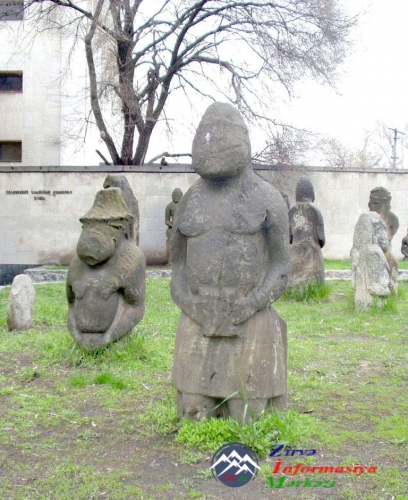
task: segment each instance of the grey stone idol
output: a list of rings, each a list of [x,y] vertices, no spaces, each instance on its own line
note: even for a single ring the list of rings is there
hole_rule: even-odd
[[[378,213],[385,223],[389,242],[388,248],[385,253],[390,268],[391,280],[391,291],[395,293],[398,291],[398,263],[392,253],[391,242],[399,227],[399,219],[391,210],[391,195],[389,191],[382,187],[377,187],[371,190],[368,206],[370,210]]]
[[[354,299],[355,307],[359,309],[365,309],[371,305],[375,298],[380,306],[383,298],[390,294],[390,269],[385,254],[388,247],[388,238],[385,224],[378,213],[371,211],[367,214],[362,214],[358,220],[354,231],[353,246],[351,253],[352,281],[355,292]]]
[[[404,256],[403,261],[407,261],[408,259],[408,233],[402,240],[401,248],[401,252]]]
[[[287,404],[286,371],[287,344],[286,324],[270,306],[286,289],[289,271],[288,258],[288,217],[286,204],[279,192],[252,172],[248,130],[239,113],[230,104],[214,103],[206,111],[199,125],[193,142],[192,155],[193,167],[201,178],[188,190],[179,203],[171,245],[173,275],[171,285],[172,298],[182,311],[176,334],[173,374],[174,383],[178,393],[178,416],[198,420],[218,416],[243,420],[251,414],[256,416],[271,405],[281,409]]]
[[[176,210],[179,203],[183,195],[181,189],[175,188],[172,193],[172,201],[166,206],[165,213],[165,224],[167,225],[166,236],[166,246],[167,258],[170,262],[170,240],[173,232],[172,230],[175,218]]]
[[[296,205],[290,209],[289,213],[290,235],[291,286],[299,287],[304,285],[317,283],[324,284],[324,264],[323,255],[321,250],[325,243],[325,237],[323,217],[320,211],[312,205],[315,199],[314,190],[313,186],[308,177],[302,176],[297,183],[296,192]]]
[[[14,277],[9,294],[7,312],[7,322],[9,331],[23,331],[31,329],[32,324],[35,296],[35,292],[33,284],[29,276],[22,274]]]
[[[136,324],[140,322],[144,314],[145,286],[145,257],[129,234],[133,217],[130,213],[124,201],[119,188],[108,188],[97,193],[93,207],[80,220],[83,226],[77,247],[77,255],[71,262],[68,272],[66,286],[69,308],[68,327],[78,344],[90,350],[105,346],[128,334]]]
[[[130,225],[129,230],[129,237],[136,240],[136,245],[139,245],[139,222],[140,218],[139,214],[138,201],[134,195],[129,183],[125,176],[117,174],[109,174],[105,179],[103,185],[104,188],[115,187],[121,189],[123,198],[125,203],[133,217],[133,221]]]

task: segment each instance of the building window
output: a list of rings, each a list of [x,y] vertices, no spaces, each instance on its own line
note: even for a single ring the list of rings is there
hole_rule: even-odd
[[[0,21],[4,21],[23,20],[24,18],[24,0],[0,0]]]
[[[0,72],[0,92],[22,92],[23,81],[23,77],[22,73],[8,73]]]
[[[22,141],[0,141],[0,162],[22,162]]]

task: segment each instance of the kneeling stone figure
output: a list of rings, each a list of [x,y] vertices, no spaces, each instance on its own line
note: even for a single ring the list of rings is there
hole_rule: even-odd
[[[140,322],[144,314],[145,284],[145,256],[128,233],[133,217],[123,199],[119,188],[108,188],[97,193],[93,207],[80,220],[83,226],[77,248],[77,254],[72,261],[68,271],[66,288],[69,307],[68,328],[79,345],[90,350],[100,348],[116,341],[130,332],[135,325]]]

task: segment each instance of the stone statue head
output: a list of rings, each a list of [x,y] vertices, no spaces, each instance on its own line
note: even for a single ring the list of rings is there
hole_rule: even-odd
[[[181,199],[183,195],[183,194],[180,188],[175,188],[172,193],[172,200],[173,202],[178,203]]]
[[[314,189],[312,184],[309,178],[303,175],[299,180],[296,187],[296,202],[314,202],[315,198]]]
[[[82,231],[77,246],[77,253],[79,258],[89,266],[95,266],[104,262],[111,258],[122,240],[129,237],[128,233],[129,223],[133,223],[133,217],[130,213],[124,201],[119,188],[108,188],[97,192],[93,206],[80,220],[82,227]]]
[[[372,211],[386,215],[390,212],[391,208],[391,196],[390,192],[386,189],[382,187],[377,187],[370,191],[370,197],[368,205],[370,211]]]
[[[216,102],[209,106],[202,118],[197,129],[192,148],[192,165],[195,171],[202,177],[211,180],[220,180],[240,175],[251,163],[251,150],[248,130],[240,114],[231,104]]]

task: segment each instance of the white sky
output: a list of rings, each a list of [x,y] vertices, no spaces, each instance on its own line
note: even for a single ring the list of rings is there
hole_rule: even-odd
[[[356,41],[339,72],[341,76],[338,80],[336,90],[310,82],[302,82],[296,86],[298,98],[293,99],[288,108],[282,108],[282,118],[286,117],[294,125],[329,135],[351,146],[361,144],[365,130],[374,130],[377,121],[382,121],[389,127],[403,130],[408,121],[408,0],[344,0],[344,4],[353,12],[367,10],[352,36]]]
[[[316,83],[310,80],[302,81],[295,86],[295,97],[288,103],[280,105],[280,113],[275,118],[298,127],[330,136],[351,147],[357,147],[362,143],[365,131],[375,130],[378,121],[384,122],[387,127],[396,128],[403,131],[408,119],[408,0],[343,0],[343,4],[351,14],[363,12],[358,27],[354,29],[352,36],[355,42],[344,63],[339,69],[336,89]],[[193,109],[183,110],[185,115],[191,118],[182,121],[181,130],[169,140],[162,134],[153,138],[148,156],[167,150],[173,152],[189,152],[194,134],[194,126],[209,103],[193,102]],[[260,130],[252,129],[251,134],[253,153],[264,146]],[[181,157],[180,162],[189,161]]]

